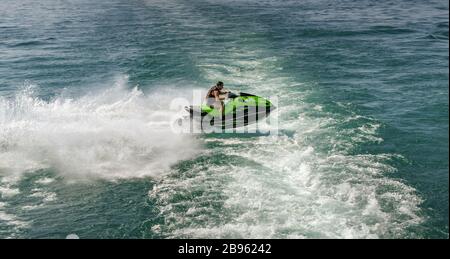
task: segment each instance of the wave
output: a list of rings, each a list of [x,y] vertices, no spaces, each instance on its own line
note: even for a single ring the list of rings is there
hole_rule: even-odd
[[[0,97],[0,175],[16,176],[23,173],[45,168],[51,169],[69,179],[88,179],[92,178],[111,179],[142,177],[157,177],[166,172],[180,160],[192,158],[201,148],[197,140],[191,136],[172,133],[170,126],[170,119],[174,112],[169,110],[169,103],[176,91],[167,90],[156,90],[146,95],[139,88],[127,89],[127,78],[121,78],[111,87],[76,98],[60,96],[47,101],[37,97],[37,87],[30,85],[18,92],[13,99]]]
[[[233,135],[227,136],[210,136],[203,138],[211,152],[201,154],[193,160],[183,162],[173,169],[173,173],[158,180],[149,194],[150,201],[157,206],[162,224],[153,226],[151,230],[153,235],[168,238],[379,238],[408,237],[407,229],[423,222],[420,209],[421,199],[414,188],[391,176],[398,170],[393,165],[407,161],[399,154],[357,152],[363,145],[378,145],[384,141],[378,130],[384,125],[376,120],[359,114],[345,104],[338,103],[328,104],[315,101],[309,95],[315,93],[307,83],[299,82],[278,72],[278,58],[259,58],[259,53],[254,52],[255,58],[231,56],[232,64],[227,60],[221,60],[221,64],[210,63],[208,58],[198,65],[207,79],[221,78],[229,84],[245,87],[245,91],[269,95],[276,93],[279,97],[279,136],[256,136],[245,138]],[[243,69],[235,70],[233,64],[239,64]]]

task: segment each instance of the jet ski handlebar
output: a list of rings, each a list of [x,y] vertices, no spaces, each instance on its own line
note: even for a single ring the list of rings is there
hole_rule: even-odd
[[[256,95],[241,92],[238,94],[232,93],[234,92],[229,92],[228,94],[228,98],[234,99],[235,98],[242,96],[254,96]]]

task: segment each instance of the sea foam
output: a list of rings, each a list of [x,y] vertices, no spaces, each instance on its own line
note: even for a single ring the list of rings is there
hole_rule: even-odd
[[[170,100],[174,97],[170,90],[157,91],[146,94],[136,87],[130,90],[127,86],[126,77],[122,77],[111,86],[77,98],[55,97],[48,101],[38,97],[37,86],[27,86],[10,99],[0,97],[0,172],[5,175],[18,175],[22,173],[44,168],[50,168],[69,179],[87,179],[94,178],[111,179],[141,177],[156,177],[164,173],[178,161],[192,157],[200,148],[194,137],[172,133],[170,126],[171,119],[175,111],[169,111]]]

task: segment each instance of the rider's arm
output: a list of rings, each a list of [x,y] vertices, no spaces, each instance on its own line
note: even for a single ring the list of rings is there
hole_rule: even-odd
[[[214,107],[215,105],[215,108],[220,110],[222,112],[224,110],[223,103],[220,99],[219,93],[220,95],[219,91],[214,91],[215,102],[216,100]]]
[[[213,92],[216,101],[220,101],[219,92],[220,91],[214,91],[214,94]]]

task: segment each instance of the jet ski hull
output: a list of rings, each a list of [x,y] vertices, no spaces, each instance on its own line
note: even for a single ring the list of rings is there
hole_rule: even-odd
[[[196,106],[189,106],[184,108],[190,113],[190,118],[201,122],[202,126],[208,126],[219,127],[223,129],[237,128],[249,125],[257,122],[262,119],[266,118],[276,107],[268,100],[262,97],[244,93],[239,94],[241,95],[236,95],[224,105],[224,110],[223,112],[208,105]]]

